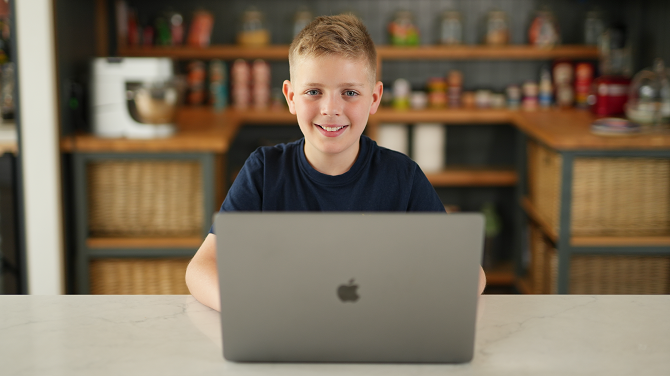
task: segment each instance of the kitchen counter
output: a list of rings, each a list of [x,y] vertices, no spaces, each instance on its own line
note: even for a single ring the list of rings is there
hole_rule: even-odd
[[[366,132],[371,138],[376,138],[379,123],[405,123],[431,122],[449,124],[511,124],[530,136],[557,150],[656,150],[670,149],[670,130],[654,131],[646,130],[638,134],[622,136],[605,136],[592,134],[589,127],[596,117],[588,111],[572,109],[568,110],[519,111],[487,109],[435,109],[398,111],[382,107],[375,115],[370,116]],[[247,125],[297,125],[296,118],[285,109],[275,110],[242,110],[228,109],[222,112],[214,112],[212,107],[181,107],[176,116],[177,131],[174,136],[162,139],[136,140],[120,138],[110,139],[96,137],[90,134],[80,134],[66,137],[61,140],[61,151],[69,152],[203,152],[226,153],[240,127]]]
[[[459,365],[320,364],[247,364],[227,362],[223,359],[218,313],[202,305],[189,296],[0,296],[0,374],[5,375],[199,375],[482,375],[667,375],[670,369],[670,296],[599,296],[485,295],[480,298],[475,355],[472,363]]]

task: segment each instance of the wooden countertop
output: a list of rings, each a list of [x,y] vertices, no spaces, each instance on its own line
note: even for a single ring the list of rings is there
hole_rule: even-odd
[[[525,111],[465,109],[449,110],[396,111],[389,109],[381,109],[378,113],[370,117],[368,133],[373,137],[376,133],[376,127],[381,123],[441,122],[447,124],[512,124],[530,136],[557,150],[654,150],[670,148],[670,131],[656,132],[647,131],[636,135],[618,136],[604,136],[591,133],[590,124],[597,118],[589,112],[581,110],[552,110],[529,112]],[[176,122],[179,131],[171,138],[142,140],[120,138],[116,139],[108,139],[96,137],[90,134],[80,134],[63,138],[61,142],[61,149],[66,152],[203,152],[226,153],[239,128],[244,125],[296,125],[296,118],[286,110],[256,110],[240,111],[231,109],[221,112],[214,112],[211,107],[184,107],[178,111]]]
[[[634,150],[665,149],[670,148],[670,132],[650,131],[644,131],[638,134],[621,136],[617,135],[609,136],[598,135],[591,133],[590,127],[596,117],[588,111],[572,109],[574,110],[555,110],[530,112],[524,111],[516,112],[513,117],[513,123],[521,130],[530,136],[557,150]]]

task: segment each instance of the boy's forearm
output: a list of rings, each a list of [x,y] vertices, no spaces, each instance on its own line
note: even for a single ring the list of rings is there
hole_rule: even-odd
[[[482,267],[480,265],[479,280],[479,294],[481,295],[483,292],[486,286],[486,278],[485,273]]]
[[[186,282],[190,292],[198,301],[220,312],[220,299],[217,273],[216,260],[194,258],[188,266],[186,273]]]

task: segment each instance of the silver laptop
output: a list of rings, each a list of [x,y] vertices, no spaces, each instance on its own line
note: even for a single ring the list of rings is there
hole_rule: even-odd
[[[484,238],[484,218],[481,214],[377,213],[284,213],[221,213],[216,215],[217,257],[221,296],[221,316],[224,356],[227,360],[243,362],[353,362],[408,363],[457,363],[470,361],[473,355],[478,294],[478,278]]]

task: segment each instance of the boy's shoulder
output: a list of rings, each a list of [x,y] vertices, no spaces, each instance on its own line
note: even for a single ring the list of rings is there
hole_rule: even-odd
[[[369,142],[370,146],[370,153],[373,163],[380,163],[384,165],[414,169],[419,166],[414,161],[405,154],[397,151],[380,146],[373,140],[366,136],[362,136],[364,142]]]
[[[256,149],[250,156],[250,157],[264,161],[270,159],[274,159],[293,156],[298,153],[302,144],[304,139],[302,138],[300,139],[286,143],[282,143],[271,146],[261,146]]]

